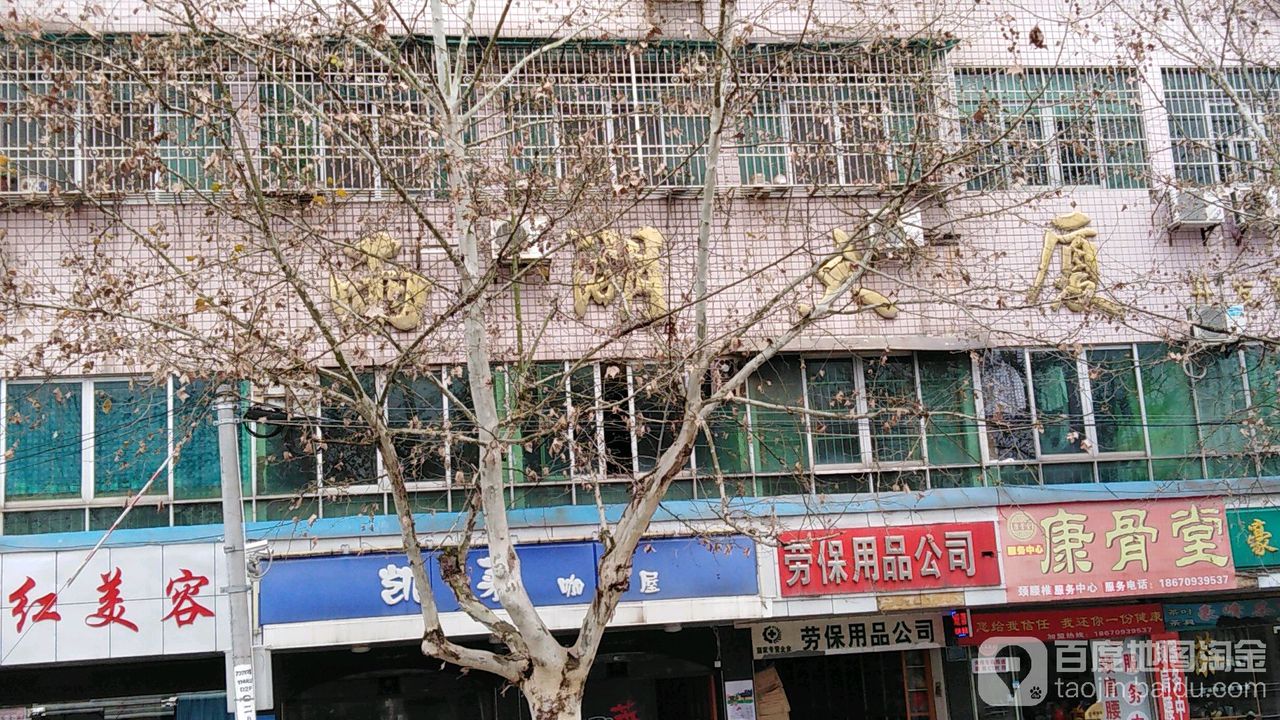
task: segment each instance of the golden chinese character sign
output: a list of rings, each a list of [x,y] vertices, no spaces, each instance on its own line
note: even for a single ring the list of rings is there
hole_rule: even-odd
[[[1001,539],[1008,598],[1012,602],[1052,601],[1067,598],[1128,597],[1135,593],[1144,595],[1234,588],[1236,582],[1226,515],[1221,501],[1209,497],[1128,502],[1091,502],[1000,507]]]
[[[1235,565],[1239,568],[1280,568],[1280,509],[1270,508],[1247,508],[1229,511],[1227,522]]]

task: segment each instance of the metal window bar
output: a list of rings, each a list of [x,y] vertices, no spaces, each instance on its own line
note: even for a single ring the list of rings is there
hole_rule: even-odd
[[[1180,181],[1198,185],[1217,185],[1251,180],[1258,171],[1259,149],[1253,120],[1270,118],[1276,109],[1280,73],[1265,69],[1225,69],[1214,75],[1201,69],[1185,68],[1164,68],[1162,72],[1164,97],[1173,149],[1175,174]]]
[[[956,102],[961,121],[961,137],[975,157],[968,170],[968,186],[971,190],[1062,184],[1119,188],[1146,187],[1146,153],[1136,78],[1127,71],[1102,68],[1080,69],[1030,69],[1014,74],[998,69],[964,69],[956,71]]]
[[[741,180],[748,185],[812,185],[865,187],[905,183],[919,168],[911,156],[933,137],[930,127],[921,120],[928,113],[935,90],[929,54],[910,48],[849,45],[843,46],[759,46],[748,51],[739,80],[739,91],[753,98],[741,122],[742,145],[738,150]]]

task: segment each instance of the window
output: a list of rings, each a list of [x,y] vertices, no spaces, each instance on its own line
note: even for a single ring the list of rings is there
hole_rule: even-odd
[[[655,367],[638,366],[631,369],[634,404],[634,430],[636,449],[637,468],[641,473],[653,469],[660,457],[674,442],[683,421],[684,391],[681,378]]]
[[[524,68],[507,91],[507,117],[514,168],[521,175],[535,175],[590,184],[679,187],[700,185],[706,171],[705,144],[709,129],[709,78],[705,75],[710,64],[704,52],[694,47],[654,46],[636,55],[617,45],[570,45],[548,52]],[[514,52],[504,58],[509,65],[517,56]]]
[[[912,157],[929,138],[931,130],[920,121],[928,115],[928,59],[913,52],[852,46],[806,47],[779,49],[768,45],[751,49],[744,63],[746,89],[756,95],[750,113],[740,120],[743,141],[738,153],[741,181],[753,185],[875,186],[908,181],[917,171]]]
[[[1140,452],[1145,450],[1142,413],[1137,383],[1135,359],[1131,348],[1117,349],[1092,349],[1088,351],[1088,368],[1098,452]]]
[[[802,360],[798,357],[775,358],[761,367],[748,381],[748,392],[753,403],[750,407],[750,422],[754,444],[755,467],[758,472],[771,473],[787,473],[798,472],[808,466],[808,450],[806,442],[804,407],[804,389],[802,377]]]
[[[1103,69],[1073,70],[1030,69],[1014,74],[1001,70],[960,70],[956,74],[958,110],[961,118],[961,136],[974,156],[967,175],[970,190],[1024,186],[1077,185],[1116,188],[1145,187],[1145,147],[1136,80],[1129,72]]]
[[[218,497],[221,484],[217,440],[207,384],[197,381],[183,385],[175,378],[157,386],[147,379],[104,379],[48,382],[6,381],[2,383],[5,420],[4,447],[0,449],[5,480],[4,494],[5,532],[9,534],[67,531],[109,526],[119,515],[125,497],[138,494],[151,481],[146,498],[131,512],[126,528],[168,525],[173,514],[192,513],[210,503],[194,504],[189,501]],[[26,502],[63,500],[78,507],[53,510],[28,510]],[[164,461],[173,452],[173,463]]]
[[[847,415],[854,418],[858,415],[858,400],[861,395],[858,384],[860,372],[854,359],[812,359],[805,360],[808,408],[816,414],[810,420],[815,465],[842,465],[861,463],[859,428],[860,422],[855,419],[842,419],[838,416]]]
[[[1191,370],[1200,430],[1200,439],[1206,452],[1214,454],[1236,454],[1246,449],[1243,420],[1246,416],[1247,399],[1239,354],[1234,349],[1226,352],[1206,352],[1191,358],[1188,364]]]
[[[257,495],[277,495],[296,496],[316,488],[318,483],[317,466],[317,444],[314,421],[310,421],[306,406],[280,393],[266,392],[262,399],[265,404],[278,409],[280,416],[278,420],[257,422],[252,429],[254,436],[253,448],[255,486]]]
[[[94,194],[129,193],[156,190],[177,192],[191,187],[208,189],[212,170],[204,165],[225,134],[226,123],[210,119],[224,110],[215,106],[218,95],[213,75],[217,70],[203,66],[209,59],[177,58],[177,66],[155,71],[139,62],[120,62],[137,51],[110,42],[65,42],[9,50],[4,74],[0,74],[0,152],[11,161],[0,174],[0,192],[39,193],[53,191],[80,191]]]
[[[322,386],[329,391],[339,393],[350,400],[338,400],[324,395],[321,404],[321,458],[325,488],[340,488],[353,485],[374,485],[377,481],[377,452],[367,424],[352,408],[353,401],[357,399],[357,389],[334,383],[324,376]],[[372,400],[378,397],[374,373],[362,371],[359,375],[360,390]]]
[[[1172,348],[1158,344],[1139,344],[1138,351],[1147,426],[1152,457],[1173,457],[1198,454],[1199,446],[1195,405],[1192,393],[1191,379],[1180,363],[1172,357]]]
[[[320,118],[315,105],[321,98],[321,87],[312,74],[283,59],[273,62],[264,59],[259,68],[257,99],[259,111],[259,145],[263,186],[271,190],[293,190],[318,189],[322,180],[321,160],[324,150],[321,144],[324,137],[320,130]]]
[[[992,350],[984,353],[980,367],[983,391],[985,416],[991,460],[1023,460],[1035,457],[1035,445],[1024,357],[1022,351]]]
[[[1074,356],[1058,352],[1031,352],[1030,357],[1038,435],[1041,455],[1065,454],[1087,451],[1084,420],[1077,365]]]
[[[1247,181],[1257,172],[1259,160],[1257,128],[1266,124],[1277,112],[1277,92],[1280,88],[1280,74],[1270,70],[1229,68],[1212,72],[1188,68],[1167,68],[1162,71],[1165,103],[1173,149],[1175,174],[1179,180],[1196,185],[1216,185]]]
[[[928,459],[930,465],[977,465],[981,460],[972,373],[967,355],[935,353],[918,353],[916,357],[922,401],[924,409]]]
[[[84,393],[80,382],[21,383],[7,382],[5,418],[6,424],[5,499],[39,499],[80,497],[82,465],[81,401]]]
[[[872,452],[877,462],[920,461],[922,454],[921,425],[913,357],[909,355],[863,359],[867,404]]]

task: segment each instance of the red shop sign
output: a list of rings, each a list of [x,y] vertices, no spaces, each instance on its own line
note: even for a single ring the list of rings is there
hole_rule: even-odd
[[[958,639],[961,645],[979,645],[985,639],[995,637],[1029,637],[1047,641],[1121,638],[1162,633],[1164,629],[1162,605],[1156,604],[1142,604],[1059,610],[1031,610],[1012,612],[1001,611],[972,614],[970,637]]]
[[[1207,498],[1185,498],[1129,502],[1087,502],[1001,507],[1000,512],[1008,601],[1031,602],[1077,598],[1121,597],[1235,588],[1236,581],[1222,500]]]
[[[975,522],[892,527],[795,531],[783,532],[779,537],[778,556],[781,596],[790,596],[915,591],[1001,585],[1001,579],[994,523]]]

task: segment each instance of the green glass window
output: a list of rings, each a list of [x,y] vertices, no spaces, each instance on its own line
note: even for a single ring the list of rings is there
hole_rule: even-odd
[[[795,356],[787,358],[776,357],[761,367],[748,381],[748,391],[752,400],[767,404],[773,407],[752,406],[750,410],[750,422],[753,434],[756,469],[760,472],[793,472],[808,466],[805,443],[804,396],[801,359]]]
[[[1249,429],[1251,435],[1250,450],[1257,452],[1271,451],[1280,446],[1280,354],[1274,350],[1251,346],[1245,349],[1245,360],[1250,392],[1250,415],[1254,420]]]
[[[6,388],[6,447],[5,478],[7,499],[42,499],[79,497],[81,493],[81,383],[42,383],[32,384],[9,382]]]
[[[695,454],[698,471],[702,475],[714,475],[717,464],[722,474],[735,474],[749,472],[748,456],[747,410],[739,403],[725,402],[708,416],[705,428],[701,429],[695,444]],[[704,398],[711,395],[722,380],[731,377],[738,369],[737,361],[721,360],[715,364],[711,380],[703,389]]]
[[[658,368],[641,366],[633,369],[633,378],[635,413],[635,439],[638,469],[642,472],[652,469],[663,452],[671,446],[678,434],[682,422],[683,392],[678,378]]]
[[[85,511],[81,509],[50,510],[15,512],[6,512],[3,516],[3,534],[7,536],[27,535],[64,532],[80,532],[85,530]]]
[[[1191,380],[1179,362],[1171,358],[1169,348],[1161,344],[1140,344],[1138,351],[1149,438],[1153,457],[1176,457],[1198,454],[1200,450],[1196,427],[1195,407],[1191,387]]]
[[[805,361],[809,408],[816,413],[834,413],[838,415],[856,415],[858,391],[856,383],[857,369],[854,360],[814,359]],[[840,465],[861,463],[858,421],[819,416],[811,418],[811,428],[814,450],[814,460],[816,465]]]
[[[1139,91],[1132,73],[1103,69],[1028,69],[1017,72],[973,69],[957,72],[957,98],[961,119],[961,136],[974,152],[968,187],[973,190],[1025,185],[1061,184],[1123,188],[1145,187],[1145,143],[1141,120]]]
[[[977,467],[953,467],[949,468],[935,468],[930,470],[930,487],[937,488],[981,487],[983,483],[983,475],[981,469]]]
[[[863,359],[866,395],[872,448],[876,461],[891,462],[921,459],[921,432],[913,358],[909,356],[887,356]]]
[[[207,383],[198,381],[182,386],[175,383],[174,394],[173,445],[176,456],[174,462],[174,499],[190,499],[220,497],[220,461],[213,387]]]
[[[1146,481],[1150,479],[1146,460],[1134,460],[1132,461],[1108,462],[1099,462],[1097,466],[1099,479],[1100,482],[1113,482]]]
[[[1146,449],[1143,435],[1142,418],[1133,353],[1128,349],[1089,350],[1088,357],[1088,367],[1097,441],[1099,452],[1136,452]]]
[[[1041,469],[1044,485],[1055,484],[1069,484],[1092,483],[1094,479],[1092,463],[1045,463]]]
[[[223,521],[222,506],[218,503],[195,503],[193,504],[179,504],[173,506],[173,522],[175,526],[183,526],[213,524],[219,524]],[[245,519],[250,522],[252,518],[250,513]]]
[[[169,525],[169,515],[167,507],[139,504],[128,512],[116,529],[130,529],[164,527]],[[89,527],[90,531],[106,530],[118,519],[123,511],[122,507],[100,507],[89,509]]]
[[[254,431],[258,436],[254,441],[258,494],[296,494],[315,488],[317,484],[317,458],[314,426],[295,415],[291,418],[277,424],[264,422],[255,423]]]
[[[567,433],[569,407],[567,399],[565,370],[562,364],[556,363],[537,364],[524,375],[524,386],[518,394],[514,413],[523,417],[522,427],[524,480],[528,482],[568,479],[571,456]]]
[[[167,405],[165,388],[146,385],[139,381],[96,381],[94,385],[94,460],[95,496],[136,494],[162,465],[167,455]],[[168,472],[162,472],[152,485],[151,493],[168,494]]]
[[[446,398],[449,427],[451,432],[450,457],[450,481],[460,480],[465,483],[475,476],[479,463],[479,446],[476,441],[477,435],[473,412],[474,406],[469,375],[462,366],[445,367],[447,383],[452,398]],[[495,390],[501,378],[493,375]]]
[[[976,422],[976,412],[971,369],[968,354],[919,353],[917,357],[922,401],[926,414],[926,434],[928,445],[928,457],[930,465],[974,464],[980,462],[981,455]]]
[[[983,354],[981,360],[981,380],[983,384],[984,410],[990,454],[993,460],[1021,460],[1035,458],[1035,451],[1028,386],[1022,350],[992,350]]]
[[[404,478],[407,482],[441,480],[447,478],[444,431],[445,421],[444,398],[440,385],[441,380],[437,370],[434,377],[396,377],[389,382],[387,394],[387,413],[389,427],[407,432],[396,437],[394,443],[404,474]]]
[[[1083,452],[1082,442],[1086,439],[1076,359],[1072,356],[1056,352],[1031,352],[1031,368],[1037,417],[1040,431],[1040,452],[1045,455]]]
[[[322,461],[326,486],[363,485],[376,483],[376,450],[367,425],[347,402],[327,397],[322,402]],[[373,372],[359,373],[359,382],[364,393],[376,401],[377,393]],[[350,398],[355,391],[350,387],[334,385],[326,379],[322,384],[330,387]]]
[[[1243,451],[1246,445],[1242,421],[1246,416],[1246,401],[1242,370],[1238,354],[1233,351],[1223,352],[1209,352],[1196,357],[1193,362],[1195,376],[1193,384],[1200,424],[1200,432],[1204,450],[1208,453],[1230,454]]]
[[[600,369],[601,390],[600,411],[604,444],[606,476],[629,476],[633,474],[633,457],[630,421],[630,394],[626,367],[619,363],[603,363]]]

